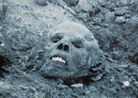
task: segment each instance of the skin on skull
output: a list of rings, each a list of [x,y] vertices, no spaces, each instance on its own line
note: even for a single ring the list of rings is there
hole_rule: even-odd
[[[48,52],[45,57],[46,61],[45,63],[40,70],[42,74],[43,75],[47,77],[53,77],[63,79],[63,80],[67,78],[80,77],[88,75],[90,67],[95,65],[96,61],[99,57],[100,53],[101,53],[97,42],[93,35],[87,28],[82,25],[78,23],[72,22],[65,22],[53,28],[49,35],[49,39],[47,44],[46,47],[45,47]]]

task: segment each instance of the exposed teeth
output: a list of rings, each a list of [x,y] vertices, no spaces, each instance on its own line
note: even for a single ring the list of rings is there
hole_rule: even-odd
[[[60,57],[52,57],[52,60],[58,61],[64,63],[65,64],[66,63],[65,60]]]

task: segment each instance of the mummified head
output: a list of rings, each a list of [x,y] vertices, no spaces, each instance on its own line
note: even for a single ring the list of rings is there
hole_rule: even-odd
[[[41,71],[44,76],[53,77],[64,79],[68,78],[69,77],[80,77],[88,75],[89,68],[92,66],[95,66],[96,62],[96,61],[99,57],[100,53],[100,50],[97,42],[93,35],[87,28],[80,24],[73,22],[66,22],[64,23],[63,23],[54,27],[49,35],[49,40],[47,46],[46,44],[46,49],[49,51],[46,57],[46,62],[41,69]]]

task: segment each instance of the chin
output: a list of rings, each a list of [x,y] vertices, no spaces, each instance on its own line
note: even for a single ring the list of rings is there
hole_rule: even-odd
[[[67,68],[63,67],[65,65],[59,62],[58,63],[54,61],[50,61],[46,63],[40,70],[40,71],[44,77],[49,78],[49,77],[54,78],[58,78],[65,79],[66,76],[67,78],[67,73],[69,73]]]

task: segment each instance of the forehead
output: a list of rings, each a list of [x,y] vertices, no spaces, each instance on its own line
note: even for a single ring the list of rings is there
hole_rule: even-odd
[[[72,36],[77,37],[85,37],[86,35],[89,36],[94,36],[92,34],[87,28],[80,24],[73,22],[66,22],[61,24],[60,24],[53,28],[51,34],[52,35],[54,35],[58,33],[61,33],[70,37]]]

